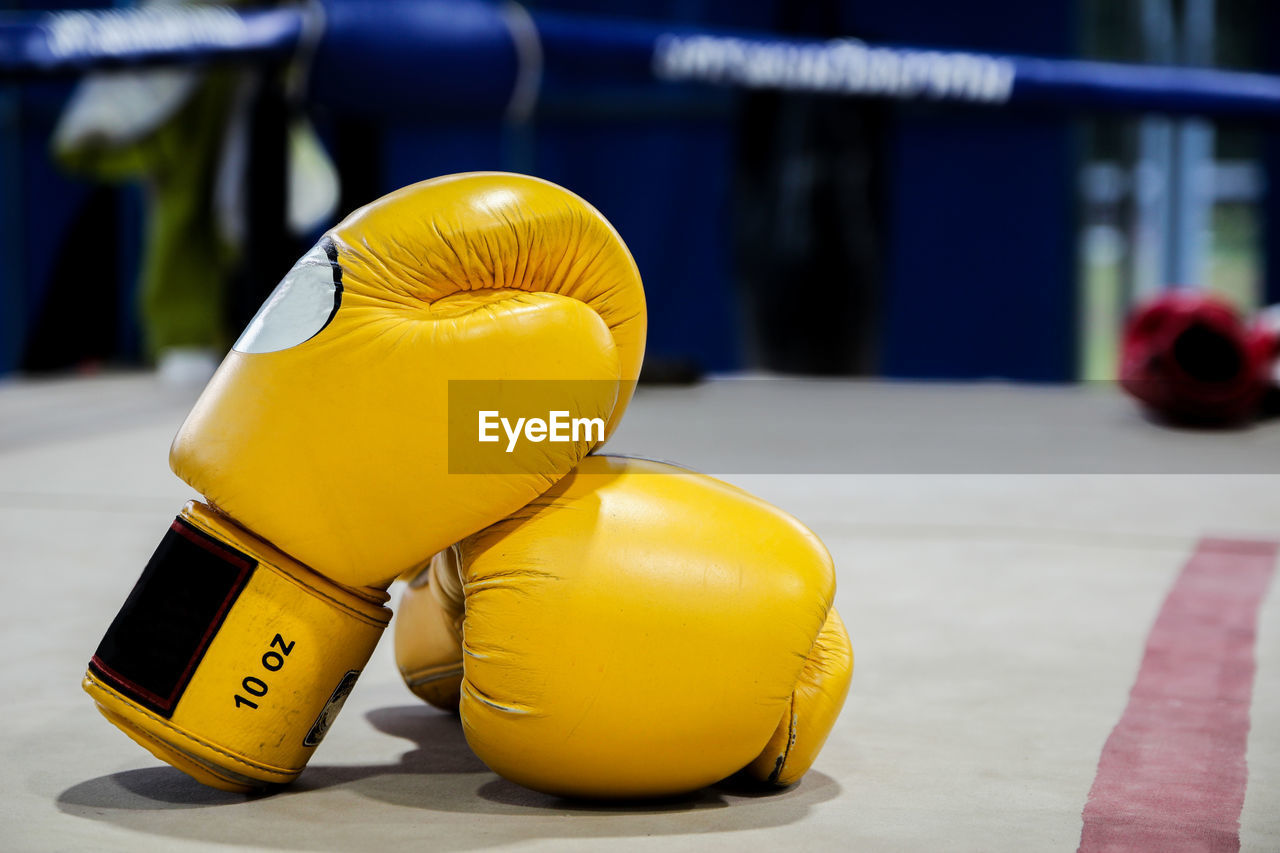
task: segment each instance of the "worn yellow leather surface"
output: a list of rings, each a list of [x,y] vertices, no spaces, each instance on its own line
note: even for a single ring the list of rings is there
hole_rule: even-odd
[[[313,748],[303,743],[342,674],[362,669],[387,618],[379,603],[392,578],[423,565],[433,553],[519,509],[566,474],[602,438],[591,434],[560,443],[525,441],[509,453],[501,443],[475,443],[475,410],[491,406],[515,417],[565,410],[574,418],[597,419],[612,433],[631,396],[643,357],[646,317],[639,272],[620,237],[593,207],[564,189],[533,177],[477,172],[430,180],[393,193],[349,215],[299,261],[264,305],[206,388],[173,441],[169,459],[175,473],[206,496],[209,506],[183,513],[263,563],[221,624],[168,720],[88,672],[84,685],[110,720],[153,753],[210,785],[236,790],[287,781],[299,773]],[[299,644],[254,710],[234,701],[235,690],[277,632]]]
[[[590,455],[565,479],[521,510],[441,554],[404,595],[395,631],[397,661],[407,682],[422,698],[445,707],[457,702],[469,744],[493,770],[522,785],[557,794],[592,797],[660,796],[693,790],[749,767],[754,776],[785,784],[800,778],[818,753],[844,701],[853,664],[845,631],[831,606],[835,582],[830,555],[812,532],[786,513],[726,483],[660,462]]]
[[[850,639],[839,615],[833,607],[802,668],[788,708],[766,747],[748,768],[748,773],[756,779],[780,785],[789,785],[798,781],[814,762],[843,706],[849,688],[854,662]]]
[[[464,602],[462,580],[458,564],[459,546],[454,546],[437,553],[427,567],[409,580],[410,592],[403,596],[399,605],[402,630],[396,630],[394,637],[398,664],[405,682],[416,695],[443,710],[458,711],[463,673],[462,623]]]
[[[330,321],[312,337],[283,350],[248,353],[244,340],[227,356],[177,435],[170,452],[171,468],[224,512],[305,564],[348,586],[388,582],[448,545],[514,511],[553,484],[591,447],[583,443],[523,445],[526,474],[516,462],[499,476],[449,472],[449,382],[502,379],[525,406],[543,382],[554,397],[562,381],[577,381],[594,393],[578,395],[575,416],[604,418],[612,431],[631,396],[643,356],[646,314],[639,273],[621,238],[588,203],[556,185],[528,176],[474,172],[432,180],[401,189],[353,213],[329,232],[342,274],[340,305]],[[264,323],[281,323],[267,310]]]

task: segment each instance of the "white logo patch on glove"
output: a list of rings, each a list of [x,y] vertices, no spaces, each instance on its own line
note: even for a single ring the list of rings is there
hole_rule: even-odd
[[[257,312],[232,348],[240,353],[270,353],[290,348],[311,339],[329,323],[341,303],[341,269],[337,262],[337,251],[331,240],[324,238],[298,261],[284,277]]]

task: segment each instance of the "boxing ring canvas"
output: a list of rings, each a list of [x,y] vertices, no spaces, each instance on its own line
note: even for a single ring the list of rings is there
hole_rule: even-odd
[[[419,849],[442,850],[947,850],[996,851],[1133,849],[1266,851],[1280,848],[1280,599],[1276,591],[1280,434],[1273,424],[1226,434],[1171,430],[1148,425],[1115,389],[725,379],[685,388],[642,388],[608,450],[667,458],[728,478],[802,518],[829,546],[839,571],[837,600],[853,639],[856,663],[849,701],[814,769],[795,787],[766,795],[730,780],[692,796],[642,804],[591,804],[543,796],[501,780],[469,753],[457,719],[420,704],[401,684],[388,638],[383,640],[332,731],[296,784],[272,796],[246,797],[204,788],[110,729],[78,686],[86,660],[169,519],[191,492],[166,467],[166,448],[194,398],[143,374],[0,385],[0,626],[5,690],[0,711],[0,848],[11,850]]]

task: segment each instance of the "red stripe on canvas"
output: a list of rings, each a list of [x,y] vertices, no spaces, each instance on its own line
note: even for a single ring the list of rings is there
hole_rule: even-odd
[[[1239,822],[1247,781],[1246,752],[1255,664],[1254,648],[1259,608],[1273,574],[1280,543],[1215,539],[1202,540],[1170,590],[1147,640],[1145,653],[1126,708],[1105,744],[1083,816],[1080,851],[1238,851]]]

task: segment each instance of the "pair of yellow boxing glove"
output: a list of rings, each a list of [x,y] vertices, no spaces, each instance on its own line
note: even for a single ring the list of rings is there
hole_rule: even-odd
[[[736,487],[658,462],[588,454],[612,433],[630,400],[643,356],[646,316],[639,274],[621,238],[595,209],[561,187],[520,175],[479,173],[437,179],[405,188],[355,212],[332,230],[285,276],[211,380],[172,444],[170,466],[208,501],[189,503],[175,520],[90,661],[83,685],[108,719],[157,756],[211,786],[242,791],[288,782],[298,775],[335,717],[390,618],[386,589],[399,576],[411,577],[395,627],[396,657],[409,688],[435,706],[459,710],[468,743],[493,770],[517,783],[552,793],[593,797],[658,796],[694,790],[743,769],[760,779],[788,785],[807,771],[841,710],[853,665],[848,637],[832,605],[835,582],[830,556],[819,540],[795,519]]]

